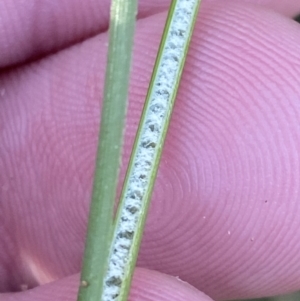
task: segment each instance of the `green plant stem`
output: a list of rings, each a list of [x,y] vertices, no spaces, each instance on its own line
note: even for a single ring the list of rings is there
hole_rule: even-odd
[[[130,161],[116,218],[116,223],[110,253],[108,270],[105,278],[104,293],[101,300],[106,301],[116,300],[121,301],[127,301],[132,275],[135,265],[148,208],[158,168],[160,158],[181,76],[192,32],[201,0],[173,0],[169,12],[153,73],[136,139]]]
[[[98,148],[92,199],[90,211],[87,236],[81,276],[81,283],[78,295],[78,301],[99,301],[103,291],[103,280],[108,264],[106,260],[109,252],[109,246],[113,231],[113,211],[116,195],[123,139],[122,138],[125,121],[127,97],[128,93],[129,76],[132,48],[137,6],[137,0],[112,0],[109,33],[109,44],[103,104]]]

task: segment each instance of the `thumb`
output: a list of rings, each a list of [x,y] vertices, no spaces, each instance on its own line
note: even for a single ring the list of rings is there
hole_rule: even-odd
[[[212,301],[212,299],[207,296],[188,284],[175,277],[157,272],[139,268],[137,268],[134,277],[130,292],[129,301],[136,301],[140,300],[149,301],[179,301],[183,300],[196,301]],[[19,293],[0,294],[0,299],[3,301],[48,301],[52,300],[61,301],[75,301],[76,297],[79,280],[78,274],[44,285],[40,286],[34,289]]]

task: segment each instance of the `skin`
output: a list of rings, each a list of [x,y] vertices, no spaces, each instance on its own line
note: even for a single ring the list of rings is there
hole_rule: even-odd
[[[280,1],[204,1],[196,27],[163,155],[129,300],[196,300],[200,301],[258,297],[280,294],[300,289],[300,187],[299,158],[300,136],[300,90],[299,79],[300,27],[290,18],[300,12],[300,0]],[[0,4],[0,65],[2,69],[0,77],[0,235],[0,299],[4,301],[75,300],[86,226],[96,148],[99,117],[99,99],[101,99],[106,56],[109,0],[87,1],[72,0],[48,1],[32,0],[30,5],[20,0],[2,0]],[[135,47],[122,173],[127,162],[155,57],[169,2],[161,0],[141,0],[140,4]],[[23,292],[17,292],[27,287],[36,288]]]

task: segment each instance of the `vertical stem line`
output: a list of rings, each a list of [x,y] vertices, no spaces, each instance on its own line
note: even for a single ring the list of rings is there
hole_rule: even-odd
[[[199,6],[201,0],[173,0],[169,12],[160,47],[155,65],[138,131],[125,180],[117,215],[110,255],[108,270],[105,279],[102,301],[126,301],[142,235],[144,225],[164,142],[180,80],[191,36]]]
[[[128,91],[130,66],[137,6],[137,0],[113,0],[111,5],[109,35],[109,43],[103,103],[98,147],[92,199],[90,211],[87,236],[81,276],[81,284],[78,295],[78,301],[99,301],[103,291],[103,280],[108,264],[107,259],[109,252],[110,241],[112,237],[113,229],[113,209],[115,203],[123,140],[123,131],[125,123],[126,107]]]

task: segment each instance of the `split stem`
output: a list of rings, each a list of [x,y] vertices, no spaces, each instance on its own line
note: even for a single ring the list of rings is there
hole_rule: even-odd
[[[114,228],[113,242],[110,249],[108,270],[104,282],[104,294],[101,300],[106,301],[126,301],[128,296],[132,276],[136,261],[152,191],[166,134],[179,84],[199,6],[201,0],[173,0],[170,8],[148,92],[138,131],[125,180]]]

